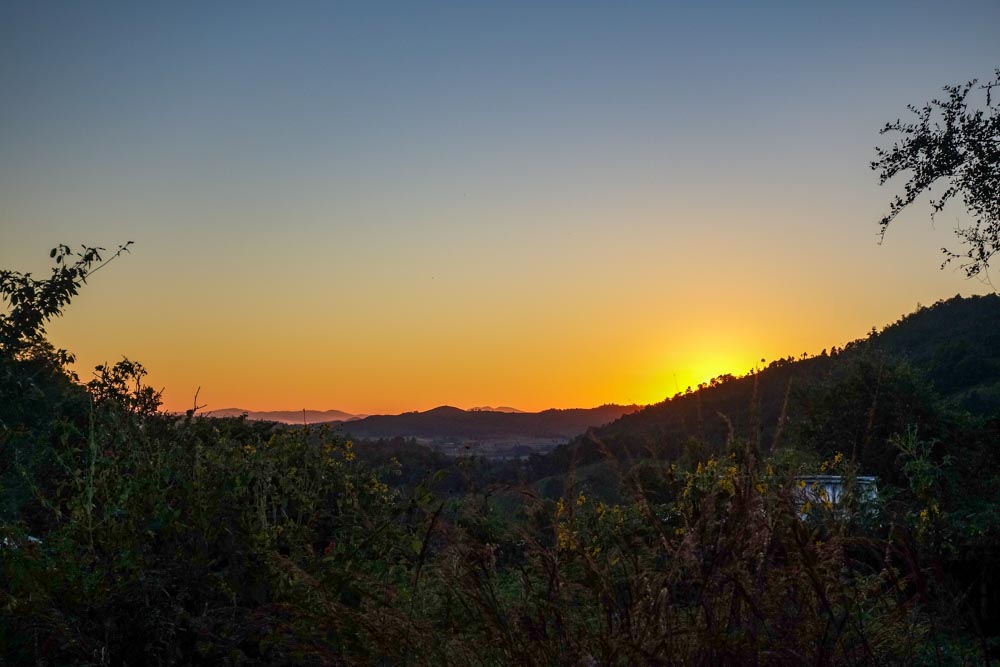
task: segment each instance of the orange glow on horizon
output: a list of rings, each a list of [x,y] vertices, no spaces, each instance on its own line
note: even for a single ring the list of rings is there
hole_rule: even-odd
[[[924,202],[901,214],[880,245],[877,228],[900,184],[881,185],[870,167],[881,126],[952,82],[992,76],[987,64],[1000,61],[995,19],[945,26],[930,12],[909,12],[907,30],[881,31],[878,39],[850,38],[858,25],[880,26],[891,10],[858,12],[847,3],[805,3],[793,14],[778,6],[736,12],[697,2],[681,13],[665,2],[625,12],[610,4],[571,11],[534,2],[528,31],[523,10],[500,3],[463,3],[438,16],[389,11],[375,3],[317,3],[310,11],[252,10],[174,3],[166,10],[52,12],[39,3],[7,3],[19,7],[5,14],[0,186],[0,268],[48,276],[50,249],[60,243],[110,248],[132,240],[131,252],[91,278],[48,329],[50,342],[77,355],[76,371],[87,382],[95,366],[127,357],[144,365],[170,411],[205,406],[254,410],[334,409],[363,414],[491,405],[530,410],[657,402],[725,373],[741,375],[766,360],[843,345],[914,310],[915,304],[991,290],[954,270],[939,271],[942,245],[958,250],[950,209],[935,228]],[[739,79],[738,107],[729,88],[711,83]],[[958,201],[954,224],[971,222]]]
[[[724,374],[741,376],[771,360],[841,345],[865,335],[873,323],[868,315],[836,322],[837,312],[796,327],[778,325],[780,312],[768,313],[763,307],[720,314],[697,292],[685,298],[690,315],[679,324],[667,314],[645,313],[646,329],[629,325],[629,313],[644,310],[650,292],[580,310],[572,302],[556,322],[542,309],[530,313],[531,302],[518,304],[522,317],[512,318],[504,311],[467,309],[465,319],[438,321],[440,317],[398,316],[402,325],[379,320],[384,311],[358,312],[359,321],[346,327],[335,312],[285,313],[277,300],[265,321],[256,321],[257,309],[237,299],[188,314],[199,327],[177,327],[178,311],[150,311],[137,326],[135,313],[117,306],[129,301],[130,280],[110,281],[115,270],[126,274],[135,268],[122,261],[90,283],[64,315],[49,326],[51,341],[77,354],[76,369],[83,382],[89,380],[94,366],[126,356],[143,364],[149,371],[148,384],[164,390],[164,409],[178,413],[193,407],[196,393],[206,411],[233,408],[252,410],[339,410],[353,414],[394,414],[449,405],[465,409],[481,406],[507,406],[531,412],[552,408],[586,408],[608,403],[648,405],[657,403]],[[889,323],[908,310],[899,306],[874,324]],[[594,307],[604,308],[599,318],[591,314]]]

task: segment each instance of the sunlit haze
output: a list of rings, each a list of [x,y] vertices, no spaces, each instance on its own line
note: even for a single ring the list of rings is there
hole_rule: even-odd
[[[841,345],[937,299],[990,291],[955,268],[937,269],[962,214],[949,208],[932,222],[925,204],[903,214],[880,245],[877,222],[901,183],[881,187],[870,167],[880,127],[954,83],[991,76],[1000,62],[1000,2],[944,3],[490,3],[306,3],[202,5],[4,3],[0,17],[0,267],[44,274],[55,244],[115,246],[133,240],[132,251],[98,273],[48,331],[53,342],[76,353],[83,380],[96,364],[127,356],[144,364],[170,410],[189,408],[200,386],[199,402],[211,408],[346,410],[355,413],[387,413],[453,406],[511,405],[523,410],[655,402],[721,373],[741,374],[767,360]]]

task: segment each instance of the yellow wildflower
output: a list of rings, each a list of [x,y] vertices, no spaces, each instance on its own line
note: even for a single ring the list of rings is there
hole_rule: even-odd
[[[576,537],[570,529],[563,525],[557,525],[557,544],[560,549],[573,551],[577,546]]]

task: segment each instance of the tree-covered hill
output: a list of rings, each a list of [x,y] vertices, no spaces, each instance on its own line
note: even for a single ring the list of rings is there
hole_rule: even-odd
[[[941,396],[952,400],[970,411],[984,414],[995,412],[1000,406],[1000,297],[992,294],[965,298],[959,296],[918,309],[870,338],[874,345],[922,372]]]

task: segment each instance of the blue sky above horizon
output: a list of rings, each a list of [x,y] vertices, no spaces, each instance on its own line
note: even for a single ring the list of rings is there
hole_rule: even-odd
[[[913,209],[877,244],[877,222],[892,194],[868,168],[881,126],[935,95],[944,84],[989,77],[1000,64],[1000,3],[990,2],[918,3],[416,3],[173,4],[169,5],[5,3],[0,12],[0,262],[5,267],[44,271],[49,247],[65,242],[110,246],[134,239],[135,251],[95,278],[51,331],[55,341],[78,353],[81,369],[124,354],[144,362],[174,408],[187,404],[198,385],[213,407],[345,409],[356,413],[503,403],[525,409],[657,400],[717,372],[744,372],[755,360],[838,345],[937,298],[987,289],[938,264],[960,210],[930,221],[928,208]]]

